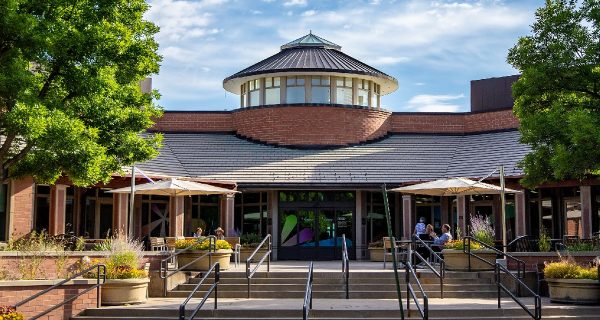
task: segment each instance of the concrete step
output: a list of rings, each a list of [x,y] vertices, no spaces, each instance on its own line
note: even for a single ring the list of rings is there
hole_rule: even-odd
[[[305,284],[297,284],[259,283],[253,283],[251,285],[251,291],[305,291]],[[396,291],[396,285],[388,282],[388,284],[374,284],[370,283],[364,284],[350,284],[349,288],[349,292],[375,291]],[[498,288],[494,285],[488,284],[471,284],[467,285],[461,284],[450,284],[444,283],[444,290],[451,291],[461,290],[462,291],[492,291]],[[344,284],[327,284],[313,283],[313,292],[330,291],[345,291]],[[235,284],[219,283],[218,288],[219,292],[236,291],[240,291],[245,292],[248,288],[247,284]],[[175,289],[178,291],[186,291],[191,292],[198,284],[181,284]],[[426,291],[440,290],[440,282],[431,284],[422,284],[423,289]],[[203,292],[207,290],[211,284],[201,284],[199,291]],[[401,289],[404,290],[407,284],[401,283]]]
[[[269,272],[261,271],[254,274],[253,278],[306,278],[308,272],[304,270],[303,271],[279,272]],[[494,272],[473,272],[451,271],[446,271],[446,278],[471,279],[483,278],[492,279],[494,278]],[[395,277],[393,272],[389,270],[374,270],[370,272],[350,272],[349,279],[359,278],[385,278],[392,279]],[[313,275],[314,279],[327,278],[342,278],[342,272],[314,272]],[[235,271],[225,271],[221,273],[221,278],[246,278],[245,272]],[[420,278],[436,277],[431,271],[424,269],[418,269],[416,272]],[[399,270],[400,277],[404,277],[404,270]]]
[[[268,278],[260,277],[251,279],[252,284],[273,284],[277,283],[286,284],[306,284],[306,276],[302,277],[296,278]],[[488,279],[454,278],[447,277],[443,280],[445,284],[457,284],[466,285],[475,283],[480,284],[493,284],[492,279]],[[349,284],[393,284],[396,280],[393,278],[349,278]],[[318,278],[313,280],[315,284],[330,284],[334,285],[338,284],[343,285],[345,281],[341,278]],[[243,277],[244,278],[220,278],[220,284],[247,284],[247,278]],[[435,284],[440,282],[439,278],[435,277],[420,277],[419,280],[422,284]],[[196,284],[200,282],[201,278],[189,278],[187,284]],[[204,283],[211,284],[214,282],[212,278],[207,278]],[[405,278],[404,276],[399,279],[401,284],[405,284]]]
[[[176,309],[141,309],[124,307],[122,308],[98,309],[88,309],[82,315],[72,318],[76,320],[106,320],[129,319],[133,320],[176,319],[178,314]],[[449,307],[432,309],[429,312],[430,319],[526,319],[530,317],[521,308],[484,308],[460,309]],[[207,305],[197,314],[199,319],[298,319],[302,317],[301,306],[297,309],[257,310],[239,309],[225,309],[211,310],[212,305]],[[314,309],[310,311],[310,318],[326,320],[343,319],[400,319],[400,312],[396,310],[364,309],[332,309]],[[600,308],[587,307],[567,308],[550,306],[543,307],[543,319],[556,318],[600,319]],[[409,318],[420,318],[414,306]],[[192,311],[188,310],[185,314],[189,315]],[[409,313],[405,311],[405,317]]]
[[[251,290],[251,297],[259,299],[300,299],[304,297],[304,290],[298,291],[259,291]],[[444,290],[444,298],[493,298],[497,297],[497,290],[492,290],[470,291],[458,290],[454,291]],[[396,291],[377,291],[351,291],[349,295],[351,299],[396,299],[397,295]],[[346,296],[344,291],[339,290],[337,291],[314,291],[312,296],[316,299],[342,299]],[[247,291],[225,291],[219,290],[219,298],[247,298]],[[190,291],[182,291],[174,290],[167,293],[167,297],[175,297],[184,298],[189,296]],[[441,294],[439,290],[433,290],[431,291],[426,291],[428,297],[433,298],[440,298]],[[199,298],[204,296],[205,292],[195,292],[194,297]],[[406,298],[406,287],[402,288],[402,296]],[[420,297],[419,293],[416,295]]]

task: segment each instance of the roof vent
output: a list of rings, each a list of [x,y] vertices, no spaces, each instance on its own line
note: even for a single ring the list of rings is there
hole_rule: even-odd
[[[281,50],[292,48],[307,47],[314,47],[332,49],[337,50],[341,50],[341,46],[329,41],[315,35],[311,31],[309,34],[288,43],[282,46],[281,45]]]

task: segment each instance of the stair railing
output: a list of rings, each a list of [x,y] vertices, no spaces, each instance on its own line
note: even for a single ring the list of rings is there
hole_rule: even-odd
[[[537,320],[541,319],[541,300],[540,296],[527,286],[521,279],[517,277],[501,264],[497,263],[495,265],[495,280],[497,285],[497,289],[498,309],[502,308],[501,307],[501,291],[503,291],[525,311],[530,316],[534,319]],[[534,308],[533,312],[513,293],[502,283],[501,272],[506,275],[512,278],[516,283],[518,287],[524,287],[526,291],[534,297]]]
[[[206,273],[200,281],[194,288],[190,293],[186,299],[179,307],[179,320],[193,320],[205,303],[210,295],[210,294],[214,292],[214,309],[216,310],[218,306],[218,286],[220,279],[220,265],[217,261]],[[211,273],[214,273],[214,280],[212,285],[208,289],[200,302],[196,307],[190,316],[187,319],[185,316],[186,307],[188,303],[203,284],[206,279],[208,278]]]
[[[347,249],[345,234],[343,234],[342,237],[342,275],[344,280],[345,286],[345,295],[346,299],[349,299],[349,257]]]
[[[247,286],[248,284],[247,291],[247,298],[250,298],[251,294],[251,280],[254,275],[258,269],[263,263],[266,258],[267,262],[267,272],[270,272],[270,264],[272,248],[272,238],[270,234],[267,235],[247,259],[246,262],[246,268]],[[265,244],[268,246],[266,251],[253,269],[251,271],[251,264],[254,258],[254,257]]]
[[[96,295],[96,307],[99,308],[101,303],[100,296],[100,288],[106,281],[106,266],[102,264],[98,264],[90,267],[70,277],[55,284],[50,287],[31,296],[17,303],[13,306],[15,310],[19,307],[55,289],[76,278],[89,273],[96,268],[96,283],[92,286],[76,294],[60,303],[49,308],[28,319],[33,320],[37,319],[45,315],[54,310],[59,308],[92,290],[97,288]]]
[[[310,309],[312,309],[312,300],[313,272],[313,264],[312,260],[309,264],[309,269],[307,279],[307,284],[306,284],[304,300],[303,307],[303,320],[307,320],[309,316]]]
[[[409,260],[405,262],[405,270],[407,289],[407,311],[409,319],[411,315],[410,305],[411,297],[414,302],[420,315],[421,315],[422,319],[427,320],[429,311],[428,302],[428,297],[423,288]],[[423,302],[422,306],[420,303],[413,287],[411,283],[411,275],[415,281],[417,286],[422,296]]]
[[[177,262],[177,258],[180,254],[185,253],[191,250],[195,245],[191,245],[181,250],[177,250],[168,257],[161,260],[160,265],[160,278],[163,279],[163,294],[166,298],[168,289],[167,284],[167,279],[177,273],[201,259],[208,256],[209,260],[209,266],[212,266],[212,255],[216,249],[216,237],[213,235],[206,237],[197,239],[197,242],[201,242],[209,239],[209,248],[207,252],[199,256],[191,261],[185,265],[180,267]],[[170,261],[174,261],[175,266],[175,270],[169,270],[168,265]]]
[[[412,238],[415,245],[413,245],[414,250],[411,252],[422,261],[428,269],[430,269],[435,276],[439,278],[440,284],[440,296],[443,300],[444,296],[444,289],[445,267],[445,263],[443,259],[439,254],[439,253],[434,251],[430,246],[417,236],[416,235]],[[438,264],[439,269],[437,269],[419,253],[416,249],[417,247],[421,247],[426,249],[428,251],[429,255],[433,262]],[[411,260],[415,262],[415,259]]]
[[[494,267],[497,261],[491,262],[484,259],[471,251],[471,241],[477,244],[483,248],[493,251],[496,255],[500,255],[506,258],[515,262],[517,267],[517,275],[519,279],[523,279],[525,272],[525,262],[509,254],[497,249],[494,247],[484,243],[472,237],[468,236],[463,238],[463,252],[468,255],[468,268],[471,272],[471,256],[493,267]]]

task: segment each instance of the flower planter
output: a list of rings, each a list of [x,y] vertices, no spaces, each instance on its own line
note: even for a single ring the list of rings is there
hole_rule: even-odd
[[[107,279],[101,288],[101,301],[103,305],[141,304],[146,302],[148,294],[148,288],[149,278],[143,278],[139,279]]]
[[[469,271],[469,256],[461,250],[449,249],[444,249],[442,252],[446,270],[459,271]],[[471,257],[471,271],[483,271],[492,270],[495,268],[489,265],[482,261],[474,257]],[[490,250],[473,250],[472,252],[494,265],[496,261],[496,253]]]
[[[241,248],[240,251],[240,263],[245,263],[246,261],[254,251],[257,248]],[[264,254],[268,251],[265,249],[261,249],[255,255],[253,261],[257,261],[264,256]]]
[[[209,262],[213,264],[219,261],[220,265],[220,270],[225,270],[229,268],[231,256],[233,251],[230,249],[220,249],[213,252],[211,262],[208,255],[196,261],[189,266],[183,269],[187,271],[206,271],[210,269],[211,265],[209,265]],[[205,254],[207,251],[188,251],[177,256],[178,264],[180,267],[184,266],[200,256]]]
[[[549,294],[551,302],[582,304],[600,304],[600,283],[598,280],[582,279],[552,279],[548,278],[547,281],[549,288]]]
[[[376,247],[374,248],[368,248],[369,251],[370,261],[377,262],[383,262],[384,260],[384,251],[383,247],[378,248]]]

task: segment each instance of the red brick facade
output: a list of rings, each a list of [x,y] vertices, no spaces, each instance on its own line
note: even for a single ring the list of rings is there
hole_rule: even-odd
[[[33,179],[29,177],[21,180],[11,180],[11,187],[10,210],[9,208],[11,218],[9,234],[20,235],[28,234],[33,229],[33,218],[34,188]]]
[[[266,143],[282,145],[309,145],[334,146],[354,144],[376,139],[391,133],[453,133],[458,134],[518,128],[518,121],[510,109],[497,111],[474,113],[393,113],[356,107],[316,106],[274,106],[266,107],[241,109],[231,112],[166,112],[162,118],[158,120],[152,130],[172,132],[235,132],[241,136]]]
[[[17,308],[18,312],[23,314],[26,320],[51,307],[60,303],[78,293],[92,286],[89,284],[78,284],[76,285],[68,285],[54,290],[33,300]],[[87,309],[96,307],[96,289],[93,289],[72,301],[42,317],[42,319],[55,320],[69,319]],[[0,297],[1,305],[13,305],[51,286],[49,285],[40,285],[38,286],[0,286]]]

